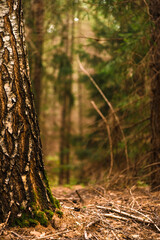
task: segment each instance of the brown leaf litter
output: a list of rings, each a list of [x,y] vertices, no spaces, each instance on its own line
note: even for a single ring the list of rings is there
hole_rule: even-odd
[[[130,189],[125,189],[124,191],[110,190],[106,190],[101,186],[94,186],[87,187],[75,186],[71,188],[61,187],[53,188],[53,193],[60,201],[64,215],[62,219],[59,218],[55,215],[53,219],[54,225],[54,229],[50,226],[46,228],[39,225],[34,228],[12,228],[6,227],[1,231],[0,240],[49,240],[53,239],[57,240],[59,239],[86,240],[105,240],[103,239],[111,240],[120,240],[124,239],[129,240],[156,240],[160,239],[160,192],[151,192],[146,188],[138,188],[134,187]]]

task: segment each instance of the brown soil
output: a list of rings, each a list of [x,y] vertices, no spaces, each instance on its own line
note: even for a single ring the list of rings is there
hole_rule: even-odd
[[[142,239],[147,240],[151,239],[156,240],[160,239],[160,192],[151,193],[148,188],[136,188],[126,189],[123,191],[114,191],[106,190],[101,186],[87,187],[75,186],[71,188],[61,187],[53,188],[53,193],[60,201],[64,215],[62,219],[54,216],[53,221],[54,228],[50,226],[46,228],[39,225],[34,228],[5,228],[1,233],[0,240],[16,240],[20,239],[27,240],[36,240],[40,239],[44,240],[55,239],[67,239],[78,240],[93,239],[108,240],[113,239],[117,240],[126,239],[130,240],[135,239],[141,240]]]

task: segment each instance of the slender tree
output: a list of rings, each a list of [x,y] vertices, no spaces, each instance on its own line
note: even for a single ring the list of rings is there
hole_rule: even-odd
[[[71,0],[71,2],[66,1],[66,5],[68,8],[71,7],[71,11],[67,12],[66,17],[66,22],[64,25],[64,29],[62,28],[62,42],[63,50],[62,48],[63,53],[61,61],[59,78],[63,76],[62,82],[61,97],[62,106],[61,115],[60,138],[60,167],[59,180],[59,184],[63,184],[65,183],[69,184],[70,180],[70,171],[69,164],[70,166],[71,148],[71,113],[73,101],[72,96],[72,82],[73,78],[72,73],[73,55],[74,45],[74,4]],[[67,71],[66,73],[66,69],[68,69]]]
[[[30,73],[32,82],[33,90],[35,98],[35,104],[36,110],[38,117],[40,114],[41,101],[42,87],[43,68],[42,59],[43,50],[44,36],[44,23],[45,19],[44,12],[45,5],[43,0],[24,0],[23,3],[24,14],[26,31],[26,41],[28,46],[29,54]],[[31,17],[32,14],[32,19]]]
[[[42,150],[39,129],[33,101],[33,96],[31,90],[31,86],[29,74],[29,69],[26,54],[22,11],[21,4],[21,0],[2,0],[0,3],[0,111],[0,195],[0,221],[4,222],[7,216],[10,216],[9,220],[11,224],[28,225],[33,224],[33,218],[46,225],[56,207],[59,207],[57,200],[53,198],[49,187],[44,168],[42,157]]]
[[[33,33],[33,39],[34,45],[36,49],[35,53],[33,57],[33,65],[32,74],[33,86],[35,94],[35,100],[36,110],[39,117],[40,111],[40,103],[41,95],[42,75],[42,63],[43,43],[43,38],[44,32],[43,28],[44,16],[44,5],[43,0],[34,0],[32,5],[33,19],[34,24]]]
[[[160,159],[160,28],[159,30],[160,24],[160,2],[156,0],[150,0],[149,3],[149,7],[151,18],[153,22],[152,36],[151,43],[151,75],[151,90],[152,94],[151,99],[151,118],[152,140],[152,157],[151,161],[152,167],[151,169],[152,173],[151,178],[151,182],[152,188],[156,190],[160,189],[160,163],[159,165]]]

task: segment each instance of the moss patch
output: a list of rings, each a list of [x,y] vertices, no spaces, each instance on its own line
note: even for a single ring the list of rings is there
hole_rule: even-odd
[[[45,207],[45,203],[43,206],[39,200],[40,191],[38,187],[35,192],[33,189],[32,195],[33,197],[30,203],[30,211],[26,210],[24,206],[20,206],[18,217],[13,219],[11,223],[12,226],[28,227],[33,226],[33,227],[37,225],[39,223],[44,226],[47,227],[52,219],[54,212],[59,216],[57,217],[61,218],[63,215],[62,211],[59,210],[61,206],[60,205],[59,201],[55,198],[53,196],[50,188],[48,183],[47,176],[45,180],[45,182],[46,187],[48,196],[50,200],[50,205]]]
[[[21,228],[26,227],[35,227],[39,223],[43,226],[47,227],[52,218],[54,214],[55,213],[50,210],[45,210],[43,211],[33,209],[33,215],[29,214],[25,212],[21,213],[21,216],[14,219],[14,220],[11,224],[12,227],[16,226],[20,226]]]
[[[34,219],[31,219],[30,217],[29,222],[30,226],[36,227],[34,226],[38,225],[38,221]]]
[[[38,223],[36,220],[32,219],[32,216],[31,215],[24,212],[23,212],[20,217],[15,218],[12,224],[10,225],[13,226],[17,226],[17,225],[23,228],[24,227],[36,226]]]
[[[63,212],[59,210],[57,210],[56,213],[60,219],[61,218],[63,217]]]
[[[51,220],[54,214],[51,210],[44,210],[45,213],[49,221],[50,220]]]
[[[60,209],[60,205],[59,200],[58,200],[55,198],[54,198],[50,189],[48,185],[47,188],[47,192],[50,200],[52,204],[54,209],[58,208],[59,209]]]
[[[21,218],[16,218],[13,223],[12,226],[17,226],[17,225],[21,227],[21,228],[25,227],[29,227],[30,225],[28,220],[25,220]]]
[[[44,171],[45,180],[44,181],[46,185],[47,191],[47,193],[52,204],[53,204],[53,208],[56,209],[56,208],[60,209],[60,205],[59,201],[55,198],[53,196],[51,190],[49,186],[49,184],[46,172]]]
[[[38,211],[34,213],[35,215],[35,219],[42,225],[46,227],[48,226],[48,219],[45,213],[46,212],[40,211]]]

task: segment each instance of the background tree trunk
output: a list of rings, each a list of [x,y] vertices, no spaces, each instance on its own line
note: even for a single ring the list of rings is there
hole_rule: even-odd
[[[153,21],[154,27],[153,25],[151,44],[152,51],[151,54],[151,90],[152,94],[151,101],[151,118],[152,140],[152,151],[153,151],[152,155],[151,164],[155,164],[152,166],[151,182],[152,188],[156,190],[160,189],[160,164],[156,164],[160,162],[160,2],[156,0],[150,0],[150,4],[149,5],[151,17]]]
[[[60,135],[60,163],[59,184],[62,184],[61,185],[65,183],[69,184],[70,182],[70,172],[71,140],[71,112],[73,103],[72,102],[72,72],[63,77],[62,102],[61,118]],[[74,18],[73,20],[74,9],[72,9],[72,16],[70,16],[70,11],[68,14],[67,12],[66,21],[66,25],[64,25],[64,29],[65,29],[62,36],[63,37],[62,42],[63,42],[64,52],[71,65],[73,63],[73,59],[74,39],[74,22],[73,24]],[[66,65],[65,61],[64,63],[63,62],[64,66]],[[71,26],[70,21],[72,21],[72,25]],[[70,34],[70,29],[71,31],[71,37]]]
[[[45,173],[42,158],[42,153],[40,135],[37,119],[33,103],[33,97],[30,86],[29,69],[26,57],[26,52],[21,5],[21,0],[2,0],[0,3],[0,197],[0,221],[4,221],[10,211],[10,224],[14,222],[17,224],[24,220],[24,212],[27,219],[28,218],[35,218],[40,222],[45,225],[47,224],[47,216],[44,212],[49,209],[53,210],[57,207],[59,207],[58,203],[52,196]],[[40,209],[44,213],[40,213]]]
[[[34,55],[34,59],[32,72],[31,76],[33,81],[33,88],[35,95],[35,100],[36,110],[39,117],[40,111],[40,106],[41,92],[42,78],[43,72],[42,63],[43,43],[43,37],[44,33],[43,29],[44,17],[44,7],[43,0],[34,0],[32,6],[33,17],[34,25],[33,39],[34,45],[36,48],[35,54]]]

